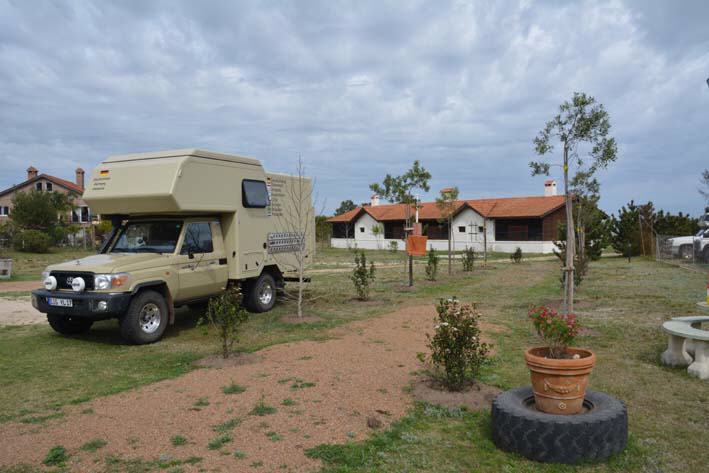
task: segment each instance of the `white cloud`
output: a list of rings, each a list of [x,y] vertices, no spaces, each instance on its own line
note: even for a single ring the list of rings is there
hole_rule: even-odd
[[[666,9],[661,17],[643,2],[589,1],[575,5],[562,2],[385,2],[373,4],[354,2],[87,2],[68,4],[14,2],[0,5],[0,188],[21,180],[27,163],[68,178],[77,164],[89,169],[110,153],[193,146],[257,156],[273,170],[292,171],[296,154],[302,153],[331,209],[344,199],[367,200],[369,183],[380,180],[386,172],[401,173],[417,158],[433,173],[432,189],[457,184],[466,197],[540,193],[542,179],[530,178],[527,163],[533,156],[532,139],[561,103],[578,90],[587,91],[607,106],[621,153],[617,164],[601,174],[604,207],[612,211],[629,200],[653,200],[658,208],[699,212],[703,204],[691,185],[706,165],[709,93],[704,82],[709,62],[699,3],[683,10]],[[682,182],[682,187],[656,184],[660,182]]]

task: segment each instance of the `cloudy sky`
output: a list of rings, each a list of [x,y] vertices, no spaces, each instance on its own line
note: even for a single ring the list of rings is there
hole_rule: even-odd
[[[58,177],[73,178],[74,167],[94,168],[107,155],[169,148],[198,147],[260,158],[269,171],[293,172],[297,155],[301,154],[329,212],[344,199],[369,200],[368,185],[389,173],[400,174],[417,158],[433,174],[430,197],[442,187],[458,185],[464,198],[542,194],[544,177],[531,177],[527,163],[534,158],[533,138],[563,101],[579,90],[594,96],[606,106],[619,147],[619,160],[600,174],[603,208],[612,211],[631,199],[654,202],[660,208],[697,214],[705,207],[697,191],[700,172],[709,166],[709,2],[701,1],[476,2],[340,1],[247,2],[243,1],[50,1],[0,0],[0,189],[21,181],[29,164]]]

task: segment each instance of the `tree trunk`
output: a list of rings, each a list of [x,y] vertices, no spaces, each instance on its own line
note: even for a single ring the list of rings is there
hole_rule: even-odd
[[[574,293],[574,259],[576,246],[572,202],[571,196],[569,191],[568,162],[568,147],[565,143],[564,148],[564,163],[563,167],[564,173],[565,201],[567,237],[566,246],[565,281],[564,304],[564,313],[573,313]]]
[[[486,217],[483,217],[483,230],[484,250],[483,248],[484,256],[483,267],[486,267],[487,259],[487,221]]]
[[[451,244],[451,237],[452,239],[451,230],[451,219],[449,216],[448,223],[448,274],[451,275],[452,273],[452,263]]]

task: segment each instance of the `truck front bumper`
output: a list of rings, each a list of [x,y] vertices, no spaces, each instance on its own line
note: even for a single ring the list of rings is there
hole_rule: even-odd
[[[31,301],[34,308],[43,313],[88,318],[97,320],[122,316],[127,311],[131,298],[132,293],[98,293],[94,292],[78,293],[63,291],[50,291],[43,289],[38,289],[31,292]],[[49,305],[48,298],[66,299],[71,300],[71,307]]]

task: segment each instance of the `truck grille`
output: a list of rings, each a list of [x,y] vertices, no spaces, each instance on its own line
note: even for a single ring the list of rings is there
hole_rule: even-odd
[[[85,290],[94,290],[94,274],[90,272],[68,272],[52,271],[50,274],[56,278],[57,282],[57,289],[72,289],[71,280],[76,277],[82,277],[85,282]]]

